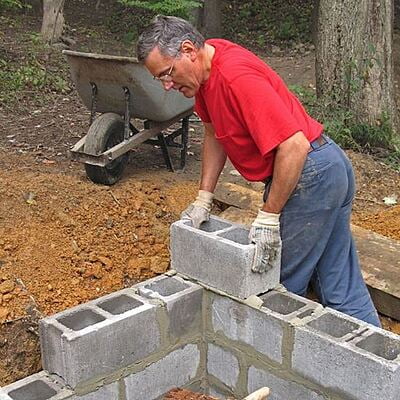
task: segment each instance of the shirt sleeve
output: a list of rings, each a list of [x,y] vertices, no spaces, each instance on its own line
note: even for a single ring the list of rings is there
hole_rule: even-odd
[[[195,111],[203,122],[206,123],[210,123],[211,119],[208,113],[207,107],[205,103],[204,99],[201,93],[202,92],[198,92],[195,97],[195,108],[194,106]]]
[[[275,89],[266,78],[258,75],[242,75],[234,80],[230,85],[231,96],[243,125],[251,135],[262,155],[265,156],[283,142],[301,129],[300,125],[293,116],[291,111],[280,96],[289,96],[290,91],[284,90],[280,93],[278,93],[279,88]],[[288,98],[286,103],[290,105],[292,99]]]

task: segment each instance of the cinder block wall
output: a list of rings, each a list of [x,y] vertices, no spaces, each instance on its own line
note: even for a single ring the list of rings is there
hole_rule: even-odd
[[[207,292],[205,306],[209,310],[206,322],[207,362],[208,384],[214,394],[244,396],[262,386],[270,386],[272,394],[269,399],[324,400],[355,399],[359,400],[400,399],[400,337],[300,297],[286,292],[273,291],[261,297],[263,305],[258,309],[218,294]]]
[[[164,275],[49,317],[40,322],[40,330],[44,371],[0,389],[0,400],[157,400],[173,387],[184,387],[224,397],[230,395],[240,398],[263,386],[269,386],[273,392],[268,400],[400,400],[400,337],[287,292],[276,284],[276,270],[257,283],[248,265],[253,248],[246,243],[244,228],[213,218],[200,232],[179,221],[173,225],[171,249],[173,262],[185,275]],[[178,239],[180,243],[186,241],[187,247],[175,244]],[[218,275],[224,276],[215,281],[209,278]],[[245,300],[245,292],[251,296]]]
[[[84,400],[104,400],[157,399],[174,387],[191,387],[201,390],[206,386],[205,359],[206,349],[203,337],[203,325],[202,302],[204,289],[200,286],[176,276],[172,277],[164,275],[135,286],[98,299],[44,319],[40,323],[40,331],[44,372],[39,373],[0,389],[0,400],[59,400],[63,399]]]

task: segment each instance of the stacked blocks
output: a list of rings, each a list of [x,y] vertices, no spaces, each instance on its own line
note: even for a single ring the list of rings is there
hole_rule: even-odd
[[[206,324],[206,340],[208,344],[208,352],[207,369],[209,385],[212,393],[219,393],[229,396],[235,395],[243,397],[263,386],[273,386],[272,399],[304,399],[321,400],[325,399],[318,390],[317,385],[308,385],[290,369],[289,362],[293,346],[293,339],[296,326],[304,324],[323,312],[323,307],[317,303],[284,291],[274,290],[260,297],[263,305],[259,308],[255,308],[227,297],[223,297],[217,294],[207,294],[207,305],[210,311]],[[221,368],[221,360],[227,360],[225,368]]]
[[[400,340],[399,336],[364,323],[341,313],[327,309],[325,314],[296,330],[292,358],[292,364],[293,370],[306,379],[316,383],[323,387],[339,393],[344,397],[367,400],[380,399],[391,400],[400,399]]]
[[[43,366],[48,371],[62,377],[72,388],[76,387],[79,383],[95,377],[105,376],[119,368],[127,366],[150,355],[159,348],[161,336],[156,317],[156,307],[145,300],[135,295],[133,290],[127,289],[71,309],[44,319],[40,323],[40,330]],[[149,333],[143,336],[144,326]]]
[[[66,385],[75,390],[73,400],[108,399],[155,399],[175,386],[190,385],[201,381],[204,376],[204,368],[200,368],[200,353],[202,333],[202,297],[204,289],[199,285],[186,281],[179,277],[161,276],[132,287],[106,296],[44,319],[40,323],[40,332],[42,344],[42,356],[44,367],[48,372],[62,378]],[[36,400],[48,399],[40,397]]]
[[[244,299],[252,295],[263,293],[279,285],[280,271],[279,265],[263,274],[251,272],[251,264],[253,260],[255,249],[255,244],[249,244],[248,235],[249,231],[244,227],[211,215],[209,222],[201,224],[200,229],[192,228],[190,221],[180,220],[171,225],[171,267],[183,275],[236,297]]]

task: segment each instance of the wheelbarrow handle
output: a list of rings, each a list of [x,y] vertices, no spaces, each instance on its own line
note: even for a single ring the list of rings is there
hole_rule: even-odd
[[[270,393],[270,389],[267,387],[263,387],[245,397],[243,400],[266,400],[268,396]]]

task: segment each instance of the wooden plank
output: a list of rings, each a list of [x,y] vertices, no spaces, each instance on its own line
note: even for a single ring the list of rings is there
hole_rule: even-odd
[[[391,239],[368,230],[352,225],[352,231],[356,243],[363,275],[368,286],[375,305],[379,312],[400,321],[400,242]]]

